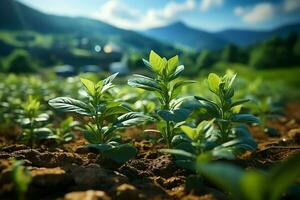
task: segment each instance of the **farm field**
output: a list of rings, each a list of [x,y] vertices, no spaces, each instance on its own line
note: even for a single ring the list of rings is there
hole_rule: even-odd
[[[16,75],[1,75],[1,116],[0,157],[1,168],[0,183],[1,199],[9,199],[13,196],[23,199],[83,199],[87,198],[100,199],[226,199],[231,198],[255,200],[264,199],[299,199],[299,185],[297,185],[300,163],[299,91],[295,88],[299,81],[295,74],[300,71],[297,67],[288,70],[280,69],[271,72],[247,70],[235,65],[222,76],[220,69],[191,81],[178,76],[184,69],[178,62],[178,56],[165,61],[154,52],[150,52],[149,60],[144,60],[150,78],[140,75],[118,78],[116,74],[101,78],[93,74],[83,74],[77,77],[69,78],[42,77],[37,75],[28,76]],[[273,194],[275,187],[279,187],[278,194]],[[253,196],[246,191],[254,191],[257,195]],[[252,186],[253,180],[261,181]],[[282,81],[287,84],[279,88]],[[252,71],[257,77],[249,75]]]
[[[294,0],[162,0],[143,1],[133,0],[66,0],[62,1],[48,0],[0,0],[0,200],[300,200],[300,0]]]

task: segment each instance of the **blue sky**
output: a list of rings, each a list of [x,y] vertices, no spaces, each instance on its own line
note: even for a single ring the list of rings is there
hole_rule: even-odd
[[[217,31],[230,28],[263,29],[270,29],[285,24],[293,22],[300,21],[300,0],[209,0],[18,0],[37,9],[47,13],[70,16],[83,16],[97,19],[121,28],[133,30],[141,30],[149,28],[161,26],[177,21],[182,21],[190,26],[211,31]]]

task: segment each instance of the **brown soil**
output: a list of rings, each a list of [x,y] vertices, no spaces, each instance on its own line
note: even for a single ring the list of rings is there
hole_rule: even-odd
[[[86,143],[80,134],[77,140],[60,148],[51,148],[44,146],[33,148],[15,142],[15,136],[6,134],[5,137],[0,137],[0,199],[15,199],[15,194],[11,180],[11,164],[8,160],[11,158],[21,159],[25,161],[25,165],[30,171],[33,178],[28,193],[27,191],[28,199],[41,199],[46,200],[50,199],[71,200],[103,200],[118,199],[116,200],[145,199],[159,200],[166,199],[201,200],[220,200],[227,199],[226,195],[215,188],[208,186],[199,187],[197,190],[189,190],[185,188],[185,180],[191,173],[176,166],[172,156],[160,154],[157,150],[165,146],[159,145],[154,145],[142,139],[139,134],[140,129],[132,129],[125,131],[125,135],[136,138],[135,146],[139,149],[139,154],[133,159],[121,165],[119,165],[108,160],[103,161],[95,152],[88,151],[84,146]],[[258,150],[254,153],[245,155],[236,162],[242,166],[247,167],[252,167],[267,168],[275,163],[280,162],[286,159],[291,155],[300,152],[300,108],[299,103],[292,103],[287,108],[287,115],[270,122],[270,126],[278,129],[280,136],[276,137],[269,137],[258,127],[251,127],[251,131],[258,144]]]

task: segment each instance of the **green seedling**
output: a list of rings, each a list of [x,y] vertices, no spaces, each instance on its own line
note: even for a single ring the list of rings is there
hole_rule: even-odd
[[[137,125],[149,120],[149,118],[140,113],[132,112],[129,108],[122,105],[123,104],[112,100],[108,90],[115,86],[111,83],[118,74],[113,74],[105,79],[95,83],[87,79],[81,78],[81,81],[87,93],[87,97],[86,102],[68,97],[58,97],[49,101],[49,105],[58,110],[64,112],[69,112],[76,113],[85,123],[85,127],[82,131],[86,140],[90,143],[87,147],[97,149],[103,157],[107,157],[117,162],[121,163],[126,161],[136,155],[137,151],[134,147],[128,144],[120,144],[116,138],[116,130]]]
[[[182,166],[193,169],[194,163],[197,156],[203,153],[210,154],[211,157],[215,159],[217,158],[234,159],[239,155],[247,151],[256,151],[256,143],[244,123],[259,123],[259,120],[254,116],[250,114],[240,114],[241,105],[249,100],[241,100],[233,101],[232,98],[234,95],[233,83],[237,75],[230,73],[228,73],[221,78],[215,74],[210,74],[207,80],[208,86],[211,92],[214,93],[217,98],[213,101],[196,95],[195,98],[200,103],[196,106],[206,111],[205,116],[208,116],[208,121],[203,121],[195,128],[190,126],[184,125],[181,126],[182,132],[184,133],[173,138],[172,142],[176,149],[170,150],[164,150],[162,151],[180,156],[177,162]]]
[[[264,133],[268,134],[270,136],[279,136],[279,134],[277,130],[275,128],[271,127],[268,126],[268,121],[274,119],[279,118],[282,114],[282,108],[278,106],[276,106],[274,101],[273,101],[271,97],[265,97],[261,99],[252,104],[251,105],[250,107],[253,112],[257,114],[257,115],[260,120],[260,127],[263,129]]]
[[[20,160],[13,160],[12,163],[12,181],[13,179],[15,189],[17,193],[18,200],[25,200],[25,196],[30,184],[32,180],[32,178],[29,171],[23,166],[24,162]]]
[[[241,123],[254,124],[258,124],[259,120],[255,116],[251,114],[240,114],[240,111],[243,104],[249,101],[249,99],[239,100],[233,101],[234,91],[233,85],[236,75],[229,71],[225,76],[221,77],[213,73],[209,74],[207,81],[209,89],[216,97],[216,101],[206,99],[198,96],[194,96],[200,103],[203,108],[208,112],[211,118],[214,118],[214,123],[218,129],[220,134],[219,138],[222,142],[226,142],[232,138],[233,130],[232,128],[236,125]]]
[[[157,113],[159,117],[162,121],[158,125],[158,127],[166,144],[170,148],[172,147],[171,143],[172,139],[176,134],[176,128],[189,117],[190,111],[191,110],[180,108],[180,104],[182,103],[183,99],[179,99],[177,98],[179,95],[183,86],[194,82],[192,81],[181,81],[177,79],[180,74],[184,69],[184,65],[179,65],[179,60],[178,56],[174,56],[168,60],[166,58],[162,58],[157,54],[153,51],[150,51],[149,61],[143,59],[144,64],[145,64],[152,74],[152,77],[150,77],[139,75],[134,75],[134,77],[127,82],[130,86],[143,89],[152,92],[158,99],[160,103],[160,107]]]
[[[273,167],[269,171],[265,172],[258,170],[245,170],[241,168],[231,164],[219,162],[214,162],[204,163],[201,161],[199,161],[196,168],[200,175],[202,175],[229,194],[231,195],[231,199],[256,200],[280,200],[283,194],[300,176],[300,153],[284,162]],[[289,198],[291,199],[295,199],[299,198],[299,192],[297,197]]]
[[[66,143],[70,142],[75,139],[74,131],[77,129],[79,130],[81,125],[80,122],[74,120],[72,116],[69,116],[69,117],[62,121],[57,128],[50,128],[52,132],[51,134],[47,135],[48,136],[44,138],[47,139],[54,139],[57,143],[58,145],[62,145]]]
[[[40,108],[40,103],[38,100],[31,96],[29,96],[28,100],[23,104],[21,112],[18,121],[20,124],[23,131],[19,138],[21,141],[25,141],[27,143],[32,147],[36,145],[37,142],[45,137],[50,134],[51,134],[51,130],[50,129],[45,127],[45,126],[48,122],[49,118],[49,115],[45,113],[41,113]]]

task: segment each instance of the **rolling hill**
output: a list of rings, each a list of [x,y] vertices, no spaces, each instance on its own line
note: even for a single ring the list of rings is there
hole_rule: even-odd
[[[216,32],[209,32],[190,27],[181,22],[177,22],[172,24],[157,28],[149,29],[143,32],[146,36],[152,37],[166,43],[193,49],[195,50],[208,49],[219,49],[230,43],[235,44],[239,46],[246,46],[254,44],[275,36],[283,37],[287,36],[291,32],[300,33],[300,23],[291,24],[282,26],[270,31],[266,31],[234,29],[230,29],[222,31]]]
[[[188,26],[181,22],[178,22],[162,27],[150,29],[143,32],[146,36],[152,37],[163,42],[176,45],[181,47],[190,48],[194,50],[209,49],[220,49],[224,47],[228,42],[222,38],[219,37],[211,33],[205,31],[192,28]]]
[[[87,37],[97,41],[102,44],[112,42],[117,44],[127,50],[148,51],[152,49],[159,51],[177,51],[174,47],[193,50],[209,49],[214,50],[221,49],[228,44],[231,43],[241,46],[247,46],[257,43],[274,36],[278,36],[282,37],[286,36],[291,32],[295,32],[300,33],[300,23],[285,25],[272,30],[267,31],[234,29],[230,29],[217,32],[210,32],[190,27],[181,22],[178,22],[161,27],[154,28],[141,32],[130,31],[118,28],[101,21],[82,17],[73,17],[59,16],[46,14],[25,5],[15,0],[0,0],[0,30],[6,30],[21,31],[28,30],[37,32],[43,34],[61,34],[72,35],[69,37]]]
[[[294,32],[299,34],[300,32],[300,23],[294,23],[296,24],[292,24],[284,25],[273,30],[265,31],[242,30],[236,29],[230,29],[214,33],[218,36],[230,42],[240,46],[246,46],[257,43],[262,41],[276,36],[279,37],[284,37],[288,36],[289,33]]]
[[[143,50],[147,51],[151,49],[168,49],[166,50],[174,49],[171,45],[167,45],[133,31],[121,29],[100,21],[81,17],[70,17],[51,15],[43,13],[14,0],[0,0],[0,30],[6,30],[23,31],[27,30],[34,31],[45,34],[66,34],[79,35],[89,37],[95,37],[99,38],[104,42],[114,42],[126,48],[126,49],[131,48],[137,50]]]

